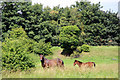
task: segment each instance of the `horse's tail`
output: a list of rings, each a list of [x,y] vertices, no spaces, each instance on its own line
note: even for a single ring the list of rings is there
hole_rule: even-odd
[[[64,63],[63,60],[62,60],[58,58],[58,66],[64,67]]]
[[[64,67],[64,62],[62,60],[62,67]]]
[[[94,68],[96,66],[95,62],[91,62],[94,64]]]

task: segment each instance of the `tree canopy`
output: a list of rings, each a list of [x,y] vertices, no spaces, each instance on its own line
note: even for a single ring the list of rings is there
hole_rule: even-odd
[[[76,4],[71,5],[70,7],[60,8],[60,5],[53,7],[53,9],[48,6],[44,8],[42,4],[37,4],[31,5],[31,2],[3,2],[2,5],[2,29],[3,35],[2,33],[3,38],[3,42],[8,32],[13,28],[17,28],[22,26],[22,27],[26,32],[29,38],[33,39],[38,42],[42,39],[43,40],[47,43],[47,42],[51,42],[53,44],[59,44],[58,36],[59,36],[61,28],[66,26],[70,26],[75,25],[80,29],[81,23],[84,25],[84,29],[83,27],[82,29],[86,35],[85,37],[84,35],[84,43],[86,43],[92,45],[108,45],[109,43],[115,45],[118,43],[119,43],[118,36],[119,38],[119,27],[118,29],[119,23],[118,24],[119,19],[117,17],[117,13],[113,13],[109,11],[103,11],[101,10],[102,6],[99,4],[101,3],[93,4],[91,2],[81,1],[77,1]]]

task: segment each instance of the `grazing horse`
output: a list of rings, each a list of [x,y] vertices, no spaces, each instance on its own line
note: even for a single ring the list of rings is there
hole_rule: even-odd
[[[64,67],[64,63],[61,59],[57,58],[49,60],[50,59],[46,59],[43,55],[40,55],[40,58],[43,69],[44,68],[48,67],[46,68],[52,67],[56,67],[54,66],[60,67]]]
[[[79,67],[83,66],[92,68],[94,66],[95,68],[95,63],[93,62],[88,62],[84,63],[77,60],[75,60],[73,64],[75,67],[76,63]]]

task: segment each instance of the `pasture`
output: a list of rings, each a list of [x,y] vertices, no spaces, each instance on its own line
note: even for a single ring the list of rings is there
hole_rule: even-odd
[[[36,64],[36,68],[33,68],[29,70],[20,72],[20,71],[10,73],[9,71],[2,71],[2,77],[5,78],[118,78],[118,46],[91,46],[90,48],[90,52],[84,52],[80,54],[82,55],[78,58],[74,58],[66,57],[60,54],[61,53],[63,49],[62,49],[59,47],[54,47],[51,49],[53,53],[53,55],[47,56],[45,56],[45,58],[50,59],[57,58],[57,57],[63,60],[64,62],[64,66],[66,67],[62,68],[58,68],[56,67],[47,69],[43,69],[41,65],[40,59],[38,55],[35,55],[33,56],[37,63]],[[88,61],[94,62],[96,63],[96,67],[94,68],[83,68],[85,67],[80,68],[76,65],[77,66],[73,66],[74,59],[75,60],[79,60],[83,62],[90,62]]]

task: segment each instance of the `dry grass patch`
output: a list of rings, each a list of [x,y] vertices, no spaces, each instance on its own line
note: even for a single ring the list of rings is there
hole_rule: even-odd
[[[30,71],[18,72],[6,74],[5,73],[3,77],[12,78],[10,77],[15,78],[118,78],[118,64],[100,64],[98,65],[94,68],[86,68],[84,67],[80,68],[77,66],[66,66],[63,68],[56,68],[58,67],[50,68],[46,69],[40,68],[31,69]]]

